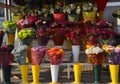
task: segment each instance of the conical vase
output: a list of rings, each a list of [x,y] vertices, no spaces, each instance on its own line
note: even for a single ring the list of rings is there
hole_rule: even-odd
[[[22,78],[22,83],[20,84],[29,84],[28,79],[28,65],[20,65],[21,76]]]
[[[118,83],[119,71],[119,65],[114,65],[110,64],[109,66],[110,74],[112,82],[109,84],[120,84]]]
[[[5,65],[7,66],[3,66],[3,72],[4,80],[4,84],[12,84],[10,79],[11,75],[11,65]]]
[[[73,58],[73,62],[79,62],[79,59],[80,47],[79,45],[72,45],[72,50]]]
[[[73,65],[74,75],[74,79],[75,81],[71,84],[80,84],[81,82],[81,78],[82,68],[82,64],[80,63],[74,63]]]
[[[52,82],[49,84],[60,84],[58,81],[58,75],[59,69],[59,65],[50,65],[51,72]]]
[[[94,84],[100,84],[101,74],[101,66],[103,65],[99,64],[101,65],[95,65],[97,64],[93,65],[94,78]]]

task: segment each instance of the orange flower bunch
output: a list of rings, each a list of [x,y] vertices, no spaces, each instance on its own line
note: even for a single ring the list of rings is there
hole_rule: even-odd
[[[64,55],[64,50],[60,48],[54,48],[56,47],[52,48],[47,51],[48,57],[50,61],[51,64],[56,65],[60,64],[61,60],[62,62],[62,58]]]

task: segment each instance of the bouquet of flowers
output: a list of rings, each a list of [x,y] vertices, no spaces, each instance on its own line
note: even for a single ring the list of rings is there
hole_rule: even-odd
[[[18,63],[20,65],[25,65],[26,64],[26,60],[27,50],[27,46],[25,45],[20,45],[19,48],[14,48],[11,53],[14,55],[15,59]]]
[[[32,27],[34,24],[35,23],[31,20],[26,19],[22,19],[17,22],[18,28],[19,30]]]
[[[105,49],[106,57],[109,64],[120,64],[120,45],[116,46],[116,47],[111,45],[107,45],[104,49]]]
[[[2,24],[4,28],[6,33],[10,34],[14,34],[17,27],[17,26],[16,22],[12,21],[6,21],[2,23]]]
[[[114,36],[118,35],[117,34],[117,33],[111,30],[109,30],[101,29],[99,33],[99,42],[101,45],[105,44],[103,45],[108,44],[113,44],[114,40]]]
[[[93,46],[85,50],[86,55],[87,53],[88,61],[93,64],[99,64],[97,65],[102,64],[102,59],[103,61],[104,52],[103,54],[104,50],[101,48],[96,46]]]
[[[59,48],[54,48],[56,47],[52,48],[47,51],[48,57],[50,61],[51,64],[54,65],[59,65],[61,62],[64,55],[64,50]]]
[[[3,41],[3,37],[5,33],[4,31],[0,30],[0,47]]]
[[[37,46],[39,47],[35,47],[31,48],[31,55],[32,65],[40,65],[44,56],[45,56],[47,49],[48,48],[41,46]]]
[[[0,65],[10,65],[13,61],[13,55],[11,53],[12,49],[13,51],[13,46],[6,45],[2,45],[1,47],[0,45]]]
[[[35,30],[31,28],[27,28],[29,29],[23,29],[18,32],[18,37],[21,41],[22,43],[26,45],[30,45],[32,41],[33,38],[35,38]]]

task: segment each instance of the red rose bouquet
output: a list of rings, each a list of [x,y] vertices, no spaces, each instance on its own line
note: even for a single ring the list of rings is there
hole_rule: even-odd
[[[48,57],[50,61],[51,64],[54,65],[59,65],[61,62],[64,55],[64,50],[59,48],[52,48],[47,51]]]

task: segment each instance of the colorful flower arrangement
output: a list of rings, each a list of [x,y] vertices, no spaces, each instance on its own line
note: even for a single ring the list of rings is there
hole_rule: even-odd
[[[2,23],[2,24],[4,28],[6,33],[14,34],[17,27],[17,26],[16,22],[12,21],[6,21]]]
[[[116,10],[112,13],[112,16],[116,18],[120,18],[120,9]]]
[[[111,64],[120,64],[120,45],[115,46],[117,47],[111,45],[107,45],[104,49],[105,49],[106,58],[108,63]]]
[[[39,47],[35,47],[31,48],[31,55],[32,65],[40,65],[42,61],[42,60],[44,57],[47,51],[47,48],[44,46],[37,46]]]
[[[30,45],[32,41],[33,38],[35,38],[35,30],[33,29],[28,28],[30,29],[23,29],[18,32],[18,37],[22,42],[23,44]]]
[[[113,44],[114,39],[114,35],[115,36],[118,34],[116,32],[111,30],[101,29],[99,33],[99,42],[101,45],[106,44]]]
[[[26,19],[22,19],[17,22],[18,28],[19,30],[32,27],[34,24],[35,23],[31,20]]]
[[[64,50],[59,48],[54,48],[56,47],[52,48],[47,51],[48,57],[50,61],[50,62],[52,65],[56,65],[60,64],[64,55]]]

